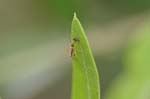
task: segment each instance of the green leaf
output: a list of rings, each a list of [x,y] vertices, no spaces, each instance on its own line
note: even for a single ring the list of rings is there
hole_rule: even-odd
[[[72,94],[72,99],[100,99],[100,93],[99,78],[98,73],[94,59],[88,42],[87,38],[81,25],[79,21],[76,16],[76,14],[74,14],[74,16],[72,24],[71,35],[72,44],[73,50],[72,48],[73,53],[72,57],[73,71],[73,77]]]
[[[113,82],[111,87],[108,91],[108,94],[104,97],[107,97],[104,99],[150,99],[149,91],[150,87],[150,49],[150,30],[149,28],[150,24],[150,20],[146,20],[144,24],[143,25],[143,21],[141,27],[138,27],[135,34],[136,34],[136,38],[135,36],[133,41],[133,38],[132,40],[129,44],[129,47],[126,54],[125,55],[124,61],[126,68],[125,66],[125,71],[119,75],[115,81]]]
[[[125,58],[126,58],[125,62],[127,67],[127,70],[132,74],[139,78],[144,79],[149,79],[150,71],[150,27],[149,29],[150,25],[150,20],[147,20],[143,25],[143,26],[137,29],[136,34],[135,40],[131,42],[131,44],[129,46],[128,51],[129,49],[128,53],[127,53]]]

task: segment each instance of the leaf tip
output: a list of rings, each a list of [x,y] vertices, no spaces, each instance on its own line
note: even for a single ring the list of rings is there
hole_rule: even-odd
[[[77,19],[77,15],[75,11],[74,14],[73,20],[76,20]]]
[[[76,12],[74,12],[74,18],[76,18]]]

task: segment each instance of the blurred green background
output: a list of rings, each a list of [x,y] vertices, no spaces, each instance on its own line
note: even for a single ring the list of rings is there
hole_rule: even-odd
[[[0,0],[0,96],[3,99],[71,99],[71,81],[72,71],[71,60],[68,54],[70,39],[70,34],[71,22],[73,17],[73,13],[76,12],[80,20],[81,21],[89,39],[101,77],[101,91],[102,99],[150,99],[150,0]]]

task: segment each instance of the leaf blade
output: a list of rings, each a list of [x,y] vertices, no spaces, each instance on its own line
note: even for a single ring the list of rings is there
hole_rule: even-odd
[[[73,84],[72,95],[72,99],[100,99],[100,93],[99,78],[97,68],[93,57],[92,52],[89,45],[88,40],[80,23],[75,13],[72,23],[71,35],[73,46],[74,44],[74,56],[72,57],[73,69]],[[76,39],[78,40],[75,40]]]

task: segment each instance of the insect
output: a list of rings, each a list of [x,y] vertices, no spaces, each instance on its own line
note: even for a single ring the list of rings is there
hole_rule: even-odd
[[[73,38],[73,41],[75,41],[71,43],[70,48],[70,52],[69,53],[71,58],[75,55],[74,51],[75,51],[74,47],[74,43],[77,42],[81,41],[80,40],[79,38]]]
[[[74,45],[75,44],[71,43],[70,48],[70,53],[69,51],[70,57],[72,57],[74,56]]]
[[[80,39],[78,38],[73,38],[73,41],[76,42],[80,42]]]

